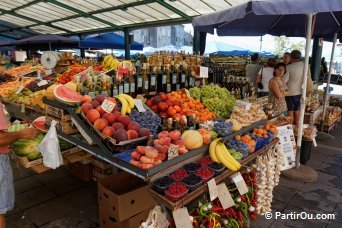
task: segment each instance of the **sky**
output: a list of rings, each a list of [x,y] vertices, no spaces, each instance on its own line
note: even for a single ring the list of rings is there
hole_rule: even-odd
[[[207,42],[214,41],[222,42],[237,46],[248,49],[252,51],[260,51],[260,35],[259,37],[251,36],[219,36],[215,35],[207,34]],[[266,35],[262,37],[262,46],[261,51],[274,51],[275,49],[274,37],[270,35]],[[331,52],[332,48],[332,43],[330,42],[324,42],[323,46],[322,57],[323,55],[326,59],[330,59]],[[191,24],[184,24],[184,30],[193,34],[193,28]],[[290,37],[290,42],[297,42],[304,41],[305,44],[305,39],[303,38],[294,38]],[[338,47],[337,49],[336,47],[335,57],[341,57],[341,52]]]

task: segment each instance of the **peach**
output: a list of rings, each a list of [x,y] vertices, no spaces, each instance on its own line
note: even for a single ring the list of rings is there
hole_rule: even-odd
[[[168,152],[169,147],[166,145],[156,145],[155,147],[158,151],[160,153],[167,154]]]
[[[134,122],[130,122],[127,129],[129,130],[133,130],[137,132],[139,132],[140,127],[138,123],[133,121]]]
[[[126,115],[124,115],[119,117],[118,117],[117,121],[121,123],[126,127],[128,126],[130,122],[130,118]]]
[[[114,131],[116,131],[120,129],[124,129],[124,125],[120,123],[113,123],[112,127],[116,130]]]
[[[160,94],[160,95],[162,99],[162,101],[166,101],[168,98],[166,94],[164,93]]]
[[[108,121],[109,125],[111,125],[116,121],[116,117],[114,113],[105,113],[102,117],[106,119]]]
[[[154,139],[154,146],[160,145],[159,140],[160,139],[156,139],[155,141]]]
[[[152,106],[151,108],[153,112],[158,113],[158,106],[156,105]]]
[[[163,145],[169,146],[171,143],[171,139],[167,137],[163,137],[159,139],[160,144]]]
[[[147,106],[151,108],[153,105],[153,104],[152,100],[147,100],[146,103]]]
[[[108,121],[106,119],[102,118],[98,119],[94,122],[94,128],[100,131],[101,131],[106,127],[108,126]]]
[[[139,132],[139,136],[142,137],[146,136],[147,137],[149,138],[151,134],[149,129],[145,128],[140,128]]]
[[[179,145],[178,150],[179,155],[189,152],[188,151],[185,147],[186,146],[180,146]]]
[[[116,141],[116,143],[121,143],[119,142],[126,141],[128,139],[126,131],[124,129],[120,129],[116,131],[113,135],[113,137]]]
[[[175,131],[171,131],[169,134],[170,139],[174,141],[178,140],[180,138],[181,134],[181,132],[177,130],[173,130]]]
[[[115,117],[115,120],[113,121],[117,121],[117,120],[121,115],[121,113],[117,111],[113,112],[113,113]]]
[[[146,147],[144,146],[137,146],[136,149],[136,151],[142,155],[144,155],[146,150]]]
[[[92,97],[88,95],[84,95],[81,101],[83,103],[90,103],[92,101]]]
[[[97,109],[102,117],[106,112],[100,107],[102,106],[97,106],[96,111]]]
[[[168,105],[164,102],[160,102],[158,105],[159,110],[162,111],[166,111],[168,109]]]
[[[94,100],[90,102],[92,105],[95,110],[100,104],[98,101]]]
[[[184,140],[181,138],[175,141],[172,141],[173,144],[180,146],[184,146]]]
[[[113,137],[113,135],[115,131],[115,129],[113,127],[109,126],[108,126],[104,128],[102,132],[104,135],[111,137]]]
[[[89,103],[83,103],[81,109],[82,107],[82,112],[86,115],[89,110],[93,109],[93,106]]]
[[[158,139],[165,137],[169,137],[169,132],[167,131],[163,131],[158,134]]]
[[[161,101],[162,103],[162,98],[158,95],[157,95],[153,97],[152,101],[154,105],[158,105]]]
[[[155,160],[159,160],[164,161],[166,159],[167,155],[167,153],[158,153],[158,155],[155,159]]]
[[[95,98],[96,102],[97,100],[101,105],[105,99],[105,96],[101,94],[100,94],[96,96]]]
[[[100,118],[100,114],[96,109],[92,109],[88,111],[86,115],[87,119],[92,123],[93,123],[98,119]]]
[[[134,130],[129,130],[128,129],[127,134],[129,140],[132,139],[137,139],[138,137],[138,132]]]

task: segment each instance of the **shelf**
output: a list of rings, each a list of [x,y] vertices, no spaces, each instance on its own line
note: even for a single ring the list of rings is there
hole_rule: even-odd
[[[180,200],[176,202],[173,202],[164,196],[159,194],[153,190],[151,189],[149,190],[152,194],[158,203],[161,204],[167,208],[173,210],[183,207],[188,204],[192,202],[195,199],[201,196],[206,192],[208,191],[208,188],[206,184],[203,184],[194,191],[189,193],[187,196]],[[277,144],[279,140],[277,139],[276,139],[258,151],[248,156],[243,160],[240,162],[242,167],[248,164],[254,160],[260,155],[272,148]],[[217,184],[218,184],[222,183],[225,179],[231,176],[234,172],[229,170],[225,170],[223,173],[215,177],[215,180]]]
[[[45,115],[45,110],[35,106],[29,106],[25,105],[25,108],[22,112],[22,104],[13,103],[9,101],[1,99],[0,98],[1,101],[5,106],[10,116],[17,119],[26,120],[32,121],[39,117],[43,115]]]

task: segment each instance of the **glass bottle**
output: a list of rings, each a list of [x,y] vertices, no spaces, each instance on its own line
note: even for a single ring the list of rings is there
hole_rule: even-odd
[[[171,77],[170,72],[169,65],[167,65],[166,70],[166,91],[164,92],[169,93],[171,92]]]
[[[170,133],[172,131],[173,123],[173,122],[172,118],[169,118],[167,122],[167,129]]]
[[[143,77],[141,71],[141,67],[139,66],[137,67],[136,80],[136,90],[137,94],[142,94],[143,92]]]
[[[171,90],[173,91],[177,91],[177,80],[178,76],[174,65],[172,63],[171,68]]]
[[[112,75],[112,81],[111,92],[112,90],[111,94],[111,97],[114,97],[118,95],[119,93],[117,82],[115,74],[113,77]]]
[[[165,79],[165,83],[162,82],[164,82],[163,79],[164,68],[159,62],[158,68],[157,83],[157,92],[164,92],[163,87],[164,89],[164,85],[166,84],[166,76]]]
[[[151,66],[150,65],[150,69],[149,76],[150,76],[149,81],[150,81],[149,90],[150,93],[155,93],[157,92],[156,77],[156,68]]]
[[[125,94],[129,94],[130,90],[129,78],[124,72],[123,77],[123,87],[124,85],[123,92]]]
[[[143,73],[142,71],[143,77],[143,94],[147,95],[149,92],[149,76],[147,74],[147,65],[145,62],[143,65]]]
[[[129,69],[129,81],[130,93],[129,93],[131,97],[135,98],[136,96],[136,83],[135,78],[133,74],[133,69],[131,66]]]

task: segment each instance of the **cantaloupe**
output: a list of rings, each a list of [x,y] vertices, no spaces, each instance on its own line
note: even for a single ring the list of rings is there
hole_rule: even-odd
[[[188,130],[184,132],[181,137],[184,141],[184,145],[188,150],[192,150],[200,147],[203,146],[203,138],[201,134],[198,131],[194,130]]]

